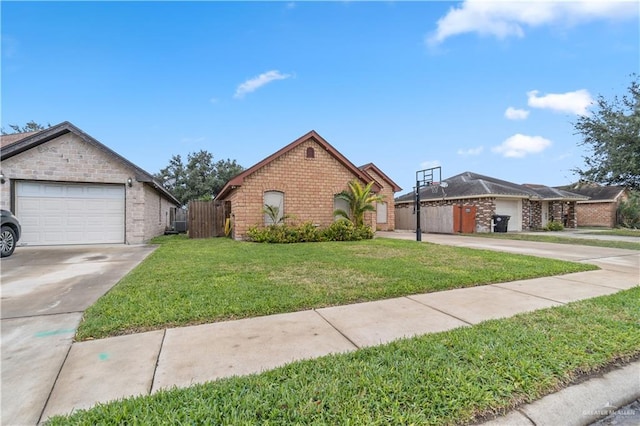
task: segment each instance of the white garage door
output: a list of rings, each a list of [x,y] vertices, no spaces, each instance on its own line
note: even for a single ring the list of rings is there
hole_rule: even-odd
[[[125,225],[125,210],[124,185],[78,184],[29,182],[16,182],[16,214],[21,222],[23,232],[20,243],[28,245],[92,244],[99,243],[124,243]]]
[[[495,214],[500,215],[510,215],[507,231],[522,231],[522,207],[521,200],[495,200],[496,210]]]

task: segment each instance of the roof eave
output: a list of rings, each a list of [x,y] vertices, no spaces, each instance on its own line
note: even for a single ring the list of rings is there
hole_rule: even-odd
[[[68,121],[65,121],[57,125],[48,128],[8,146],[2,150],[0,157],[0,161],[7,159],[43,144],[68,133],[74,133],[84,141],[97,147],[114,157],[128,167],[134,169],[136,180],[142,182],[151,183],[154,188],[168,199],[177,205],[181,204],[167,189],[157,183],[152,175],[98,141]]]

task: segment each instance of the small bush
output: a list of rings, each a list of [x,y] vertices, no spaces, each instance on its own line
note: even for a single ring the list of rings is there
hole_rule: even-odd
[[[263,227],[253,226],[247,231],[247,236],[250,241],[264,243],[289,243],[308,242],[331,241],[357,241],[373,238],[374,232],[370,226],[355,227],[353,223],[347,220],[338,220],[327,228],[323,229],[319,228],[311,222],[306,222],[300,225],[289,225],[285,224]]]
[[[561,231],[565,228],[564,227],[562,223],[558,221],[550,221],[544,228],[544,230],[549,231]]]

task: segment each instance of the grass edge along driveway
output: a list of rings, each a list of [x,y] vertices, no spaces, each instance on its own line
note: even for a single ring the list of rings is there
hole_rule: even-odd
[[[507,319],[491,320],[472,326],[398,341],[345,354],[330,355],[313,360],[300,361],[259,374],[224,379],[183,389],[174,389],[97,406],[87,411],[79,411],[68,417],[56,417],[49,420],[49,425],[90,424],[350,424],[356,425],[399,424],[453,425],[470,423],[494,414],[504,414],[517,406],[556,391],[587,375],[596,373],[617,363],[625,363],[640,356],[640,286],[614,294],[518,315]]]
[[[257,244],[221,238],[196,240],[178,235],[154,240],[160,247],[86,311],[75,340],[85,340],[165,328],[228,320],[384,299],[422,293],[598,269],[592,265],[508,253],[381,238],[367,241],[288,244]]]

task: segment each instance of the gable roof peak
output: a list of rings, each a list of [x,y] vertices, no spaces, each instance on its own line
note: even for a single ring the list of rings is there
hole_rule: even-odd
[[[242,186],[244,179],[273,161],[307,141],[312,139],[317,143],[339,162],[349,170],[363,182],[367,183],[373,180],[378,191],[381,189],[378,183],[373,179],[364,171],[358,168],[314,130],[311,130],[274,153],[235,176],[228,181],[217,196],[217,198],[224,198],[230,191],[239,186]]]

